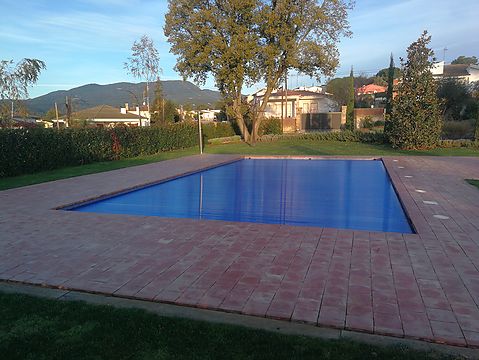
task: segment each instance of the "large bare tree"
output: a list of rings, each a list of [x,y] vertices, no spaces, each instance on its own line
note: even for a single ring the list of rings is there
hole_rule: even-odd
[[[146,101],[148,108],[150,111],[149,88],[150,83],[159,80],[160,71],[161,71],[159,63],[160,59],[158,51],[156,48],[152,39],[146,35],[143,35],[139,40],[134,42],[131,49],[132,53],[132,56],[128,58],[128,61],[124,63],[124,68],[135,77],[146,81]]]
[[[191,77],[197,82],[204,83],[208,75],[213,76],[219,89],[231,105],[235,117],[246,141],[250,140],[254,141],[260,125],[267,102],[274,89],[278,87],[287,70],[294,69],[311,76],[332,75],[337,67],[339,55],[337,45],[341,37],[350,35],[347,17],[348,11],[353,5],[351,1],[342,0],[169,0],[169,10],[166,16],[165,33],[172,46],[172,52],[178,56],[177,70],[186,78]],[[246,127],[241,112],[241,92],[244,85],[250,85],[261,80],[266,84],[265,94],[253,120],[252,134]]]

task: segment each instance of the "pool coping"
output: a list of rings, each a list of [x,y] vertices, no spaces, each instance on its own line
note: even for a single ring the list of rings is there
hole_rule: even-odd
[[[417,230],[411,217],[397,189],[397,187],[391,176],[390,171],[383,157],[351,157],[347,156],[343,157],[306,156],[282,155],[270,155],[266,156],[256,155],[245,155],[238,158],[222,162],[202,168],[189,171],[154,181],[135,185],[124,189],[104,194],[65,205],[56,206],[51,210],[60,210],[69,211],[100,201],[110,198],[144,189],[184,177],[247,159],[264,159],[311,160],[344,160],[367,161],[381,161],[385,170],[387,178],[389,179],[397,198],[400,206],[411,229],[412,233],[392,232],[403,234],[417,234]],[[289,224],[262,223],[264,224],[294,226],[323,228],[320,226],[314,226],[310,225],[306,226]],[[377,230],[346,228],[333,228],[338,229],[356,231],[365,231],[382,232]],[[204,221],[220,221],[233,222],[235,221],[220,219],[205,219],[189,218]],[[144,216],[155,216],[153,215],[115,214],[113,214],[116,215]],[[246,221],[243,223],[255,223]],[[410,195],[407,192],[404,196]],[[166,218],[176,218],[174,217],[163,217]],[[179,219],[184,218],[190,217],[179,217]]]

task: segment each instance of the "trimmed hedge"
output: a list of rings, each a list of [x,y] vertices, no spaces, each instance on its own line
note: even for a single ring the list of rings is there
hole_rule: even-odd
[[[260,126],[259,127],[259,134],[260,136],[267,135],[279,135],[283,134],[282,123],[280,118],[273,117],[271,118],[264,118],[261,122]]]
[[[357,142],[371,143],[378,144],[382,144],[386,142],[386,138],[382,132],[366,132],[345,130],[343,131],[338,131],[332,132],[328,131],[320,132],[300,133],[277,135],[265,135],[259,138],[258,141],[263,142],[282,140],[291,140],[295,139],[300,140],[327,141]]]
[[[479,141],[476,140],[476,141],[468,139],[457,139],[455,140],[440,140],[438,146],[442,148],[479,148]]]
[[[198,144],[198,129],[194,123],[177,123],[158,127],[136,128],[119,127],[115,128],[65,129],[61,130],[40,128],[34,129],[6,129],[0,130],[0,177],[14,176],[24,174],[100,161],[108,161],[123,158],[154,154],[158,152],[190,147]]]
[[[208,139],[208,144],[216,145],[221,144],[225,144],[235,142],[241,142],[241,136],[239,135],[236,135],[228,137],[216,138]]]
[[[202,133],[206,140],[219,138],[230,137],[236,135],[232,125],[230,122],[211,122],[213,123],[202,124]]]

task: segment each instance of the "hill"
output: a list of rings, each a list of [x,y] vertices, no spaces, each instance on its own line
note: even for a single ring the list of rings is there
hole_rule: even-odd
[[[67,90],[62,90],[56,91],[34,98],[24,101],[24,103],[32,113],[40,114],[44,113],[54,106],[55,101],[63,113],[64,109],[65,97],[70,96],[73,100],[73,110],[76,111],[104,104],[116,107],[120,106],[127,102],[131,104],[137,104],[135,98],[129,91],[133,92],[141,101],[142,93],[147,83],[137,83],[122,82],[106,85],[90,84]],[[202,104],[214,107],[215,103],[221,98],[220,93],[217,91],[202,89],[190,82],[178,80],[170,80],[166,81],[161,81],[163,92],[166,98],[180,104]],[[154,97],[154,89],[155,85],[153,84],[150,91],[150,102],[152,102]]]

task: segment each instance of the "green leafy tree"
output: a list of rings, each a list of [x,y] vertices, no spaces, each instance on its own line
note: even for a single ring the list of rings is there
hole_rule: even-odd
[[[12,60],[0,60],[0,99],[18,100],[19,99],[28,97],[28,87],[34,85],[38,80],[40,73],[47,67],[43,61],[36,59],[28,59],[26,58],[15,64]]]
[[[47,120],[51,120],[56,119],[56,111],[54,107],[52,107],[44,114],[43,119]],[[59,110],[58,114],[59,118],[62,116],[62,115]]]
[[[376,74],[376,77],[380,78],[387,82],[390,75],[390,71],[391,71],[390,67],[382,69]],[[394,66],[394,63],[393,65],[393,79],[397,79],[401,77],[402,73],[401,69]]]
[[[468,57],[464,56],[459,56],[459,57],[452,61],[451,64],[461,64],[474,65],[478,65],[479,63],[478,58],[475,56]]]
[[[344,77],[342,78],[336,78],[332,79],[327,83],[326,88],[326,92],[332,94],[333,99],[338,102],[339,105],[347,105],[349,97],[350,77]]]
[[[152,125],[162,125],[162,124],[178,122],[180,119],[179,114],[177,110],[177,105],[172,101],[167,99],[163,99],[162,103],[159,107],[158,111],[153,113],[151,119]]]
[[[349,130],[354,130],[354,116],[355,96],[354,79],[353,68],[351,68],[351,70],[349,78],[348,99],[347,106],[346,129]]]
[[[458,121],[456,120],[473,119],[477,117],[477,100],[473,98],[471,89],[465,84],[452,78],[447,78],[439,81],[437,96],[443,100],[445,108],[444,111],[444,119],[449,120]]]
[[[124,64],[124,68],[132,75],[137,78],[142,79],[146,81],[146,101],[149,111],[150,109],[150,98],[149,85],[158,79],[161,71],[159,64],[160,58],[157,50],[152,39],[146,35],[143,35],[140,40],[134,42],[131,49],[132,55]]]
[[[431,70],[433,66],[434,52],[428,46],[431,38],[425,30],[417,41],[411,44],[407,50],[407,60],[401,59],[401,63],[403,70],[401,81],[398,86],[398,94],[394,102],[389,139],[393,147],[404,149],[419,149],[432,148],[436,146],[440,138],[442,123],[441,115],[442,109],[441,103],[437,96],[437,84],[432,75]]]
[[[22,98],[28,98],[28,87],[33,85],[37,82],[42,70],[46,69],[46,65],[43,61],[36,59],[30,59],[26,58],[15,64],[12,60],[0,60],[0,100],[9,100],[17,103],[16,105],[18,108],[18,101]],[[10,104],[6,105],[6,103],[2,102],[2,110],[0,113],[0,121],[2,126],[8,126],[8,123],[11,116],[11,111],[7,111],[7,108],[11,110]]]
[[[393,101],[394,81],[396,72],[395,70],[393,54],[391,52],[390,59],[390,65],[388,70],[387,85],[386,101],[385,114],[385,121],[384,132],[387,138],[388,137],[391,129],[391,119],[393,108]]]
[[[299,0],[295,1],[283,0],[261,0],[257,20],[260,41],[258,69],[262,79],[266,85],[266,89],[261,106],[256,110],[257,115],[253,119],[253,135],[257,135],[269,97],[273,90],[278,87],[284,75],[288,70],[292,69],[319,80],[323,76],[332,76],[339,63],[339,53],[337,45],[341,37],[350,35],[348,17],[348,11],[352,9],[353,2],[346,0]]]
[[[246,141],[254,140],[259,128],[267,102],[273,90],[277,88],[288,69],[296,69],[304,74],[318,77],[322,74],[330,76],[338,66],[338,56],[337,43],[342,35],[349,35],[347,17],[347,12],[351,7],[351,3],[346,1],[326,0],[320,3],[315,0],[299,0],[294,2],[281,0],[170,0],[165,25],[165,33],[172,46],[172,51],[178,58],[176,69],[186,78],[191,77],[197,82],[204,83],[208,75],[212,75],[223,96],[229,104]],[[261,79],[266,85],[266,91],[260,106],[254,111],[252,133],[246,125],[242,109],[242,90],[244,85],[251,85]]]
[[[153,113],[151,119],[153,125],[158,125],[162,124],[175,122],[179,120],[179,114],[177,110],[176,111],[177,106],[173,101],[166,99],[163,93],[161,82],[158,80],[155,87],[155,97],[152,108]]]
[[[255,27],[256,0],[170,0],[168,12],[165,19],[165,34],[172,45],[171,51],[177,56],[177,63],[175,69],[185,78],[192,78],[196,83],[204,84],[208,76],[212,75],[218,88],[223,96],[231,105],[231,111],[238,123],[240,129],[246,129],[243,133],[244,140],[249,141],[249,133],[246,128],[241,108],[242,96],[242,90],[245,85],[251,85],[258,80],[254,62],[257,50],[258,38]]]

